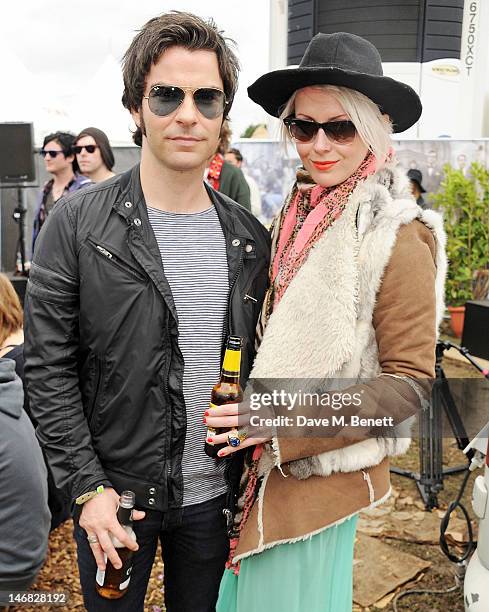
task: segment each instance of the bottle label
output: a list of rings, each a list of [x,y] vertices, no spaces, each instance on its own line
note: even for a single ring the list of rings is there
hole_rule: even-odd
[[[132,554],[126,561],[123,565],[120,571],[121,573],[121,579],[124,581],[119,584],[119,590],[125,590],[129,585],[131,576],[132,568]]]
[[[207,427],[206,438],[213,437],[215,434],[216,436],[216,429],[212,427]],[[218,407],[217,405],[211,402],[210,401],[209,408],[212,409]],[[209,443],[212,445],[213,445],[213,443]]]
[[[96,577],[96,581],[99,586],[104,586],[105,576],[105,570],[101,570],[97,567]],[[108,555],[104,554],[104,562],[107,563],[107,556]]]
[[[129,585],[131,576],[132,568],[132,555],[130,555],[125,561],[119,571],[122,581],[119,585],[119,590],[125,590]],[[106,571],[97,568],[96,577],[96,581],[98,585],[102,587],[104,586]],[[107,556],[108,555],[104,554],[104,561],[107,565]]]
[[[98,568],[97,567],[96,580],[96,581],[99,586],[103,586],[104,585],[105,575],[105,571]]]
[[[230,375],[239,375],[240,371],[241,355],[241,350],[233,350],[228,348],[226,349],[222,367],[223,373]]]

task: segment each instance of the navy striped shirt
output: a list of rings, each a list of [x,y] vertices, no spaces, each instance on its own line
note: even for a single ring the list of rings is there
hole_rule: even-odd
[[[184,505],[204,502],[225,492],[224,465],[207,456],[204,451],[206,428],[203,422],[203,415],[209,404],[212,387],[219,381],[221,364],[221,348],[224,338],[229,287],[228,270],[225,240],[216,210],[213,206],[201,212],[188,214],[164,211],[148,206],[148,214],[160,251],[165,275],[170,286],[178,316],[179,346],[184,358],[183,392],[186,406],[187,430],[182,463],[184,490]]]

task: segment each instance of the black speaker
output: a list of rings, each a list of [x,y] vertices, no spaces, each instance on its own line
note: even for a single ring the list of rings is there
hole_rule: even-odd
[[[32,123],[22,123],[0,123],[0,184],[16,184],[24,182],[30,182],[35,180],[35,170],[33,154],[33,127]]]
[[[462,344],[474,356],[489,360],[489,300],[482,300],[480,301],[468,301],[466,304]]]

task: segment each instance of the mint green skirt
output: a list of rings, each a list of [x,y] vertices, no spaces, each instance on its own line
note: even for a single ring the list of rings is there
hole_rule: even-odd
[[[226,569],[221,582],[216,612],[352,612],[352,578],[353,556],[357,515],[338,525],[331,527],[305,540],[278,545],[263,552],[241,560],[239,576]]]

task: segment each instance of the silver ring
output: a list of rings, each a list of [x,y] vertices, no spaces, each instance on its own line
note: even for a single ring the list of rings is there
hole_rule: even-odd
[[[87,539],[90,544],[95,544],[99,542],[98,537],[94,534],[92,535],[87,535]]]
[[[246,439],[247,435],[246,430],[232,430],[227,437],[229,446],[234,448],[239,447],[242,442]]]

